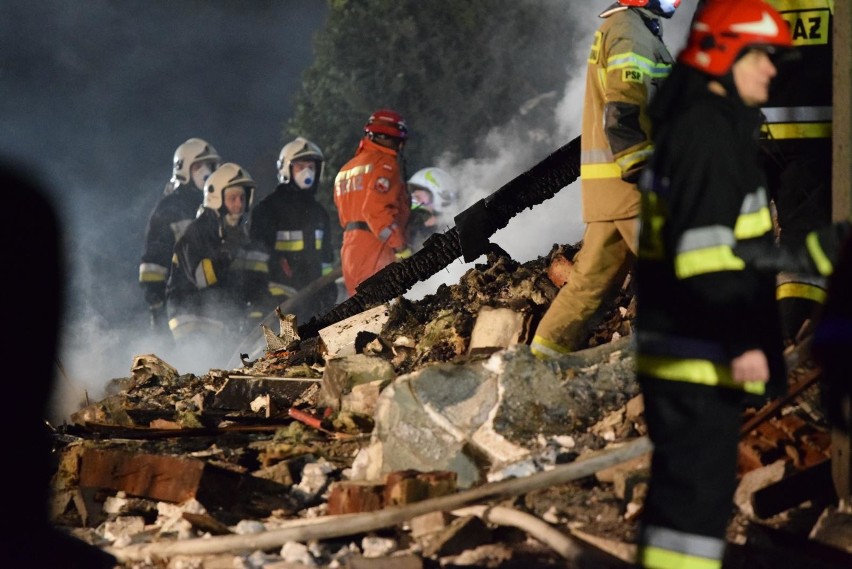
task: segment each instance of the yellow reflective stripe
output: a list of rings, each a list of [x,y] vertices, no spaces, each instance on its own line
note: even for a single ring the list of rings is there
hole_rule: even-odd
[[[720,569],[722,565],[721,559],[711,559],[699,557],[651,546],[643,546],[639,552],[639,565],[646,569]]]
[[[165,282],[165,275],[157,273],[140,273],[139,282]]]
[[[586,179],[601,179],[614,178],[621,179],[622,171],[620,167],[616,163],[612,162],[613,163],[599,164],[591,164],[581,165],[581,178]]]
[[[764,124],[761,128],[762,133],[776,140],[787,139],[832,138],[832,124],[828,122],[816,122],[814,123],[782,123]]]
[[[206,286],[210,286],[214,285],[218,281],[217,277],[213,268],[212,259],[206,258],[201,261],[200,268],[204,278]]]
[[[538,358],[545,359],[557,358],[571,353],[570,349],[548,339],[538,335],[535,335],[530,347],[531,352]]]
[[[291,252],[304,250],[304,240],[296,240],[294,241],[277,241],[275,245],[275,251],[289,251]]]
[[[633,152],[624,155],[617,159],[616,162],[618,164],[622,171],[628,171],[636,164],[647,160],[653,152],[653,145],[648,144]]]
[[[771,214],[767,206],[750,213],[739,214],[734,229],[734,235],[737,240],[742,240],[759,237],[772,230],[772,221]]]
[[[690,251],[678,254],[675,259],[675,270],[677,278],[682,279],[713,272],[743,270],[745,266],[745,262],[734,254],[729,245],[719,245]]]
[[[267,273],[269,272],[269,267],[267,262],[263,260],[244,258],[237,258],[232,263],[228,270],[237,270],[258,272]]]
[[[826,301],[827,293],[823,288],[804,283],[790,283],[779,284],[776,288],[776,299],[780,300],[784,299],[797,298],[809,300],[822,304]]]
[[[828,8],[833,12],[834,0],[768,0],[768,3],[780,12],[803,10],[823,9]]]
[[[636,358],[637,369],[639,373],[659,379],[721,387],[739,390],[754,394],[761,395],[765,393],[765,384],[761,382],[752,382],[734,383],[730,368],[707,360],[677,358],[665,356],[656,356],[639,354]]]
[[[611,56],[607,61],[606,66],[608,71],[623,69],[637,69],[648,74],[652,77],[667,77],[671,70],[671,64],[665,63],[658,63],[647,58],[632,52],[628,52]]]
[[[806,246],[820,274],[827,277],[833,273],[833,264],[823,250],[816,232],[810,232],[806,238]]]

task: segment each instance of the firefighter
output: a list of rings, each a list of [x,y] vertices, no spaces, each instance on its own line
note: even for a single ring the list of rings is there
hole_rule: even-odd
[[[772,86],[769,100],[763,108],[766,121],[762,129],[762,140],[770,193],[777,211],[778,237],[782,243],[797,243],[812,229],[829,223],[831,219],[832,131],[832,36],[833,0],[769,0],[790,27],[793,44],[799,57],[785,65],[785,72]],[[782,329],[786,345],[797,344],[810,330],[808,325],[812,323],[825,299],[825,278],[785,272],[779,273],[776,292],[782,317]]]
[[[441,230],[442,214],[450,215],[456,206],[458,197],[458,186],[454,178],[443,169],[436,167],[428,167],[417,171],[408,180],[408,190],[411,196],[411,213],[408,224],[408,241],[414,251],[421,249],[424,242],[432,234]]]
[[[147,223],[144,249],[139,267],[139,282],[149,309],[150,322],[153,331],[167,330],[166,305],[166,285],[169,277],[174,246],[192,220],[197,216],[203,197],[202,189],[207,178],[218,166],[221,159],[216,150],[205,140],[198,138],[190,138],[176,148],[174,153],[172,177],[163,194],[150,214]]]
[[[786,386],[779,317],[775,294],[775,276],[779,268],[827,276],[848,224],[829,226],[809,235],[807,245],[781,246],[776,243],[765,178],[759,155],[758,132],[771,81],[778,72],[772,60],[792,46],[790,31],[778,12],[761,0],[709,0],[695,17],[687,45],[648,110],[653,122],[655,151],[643,175],[637,277],[637,373],[643,395],[648,433],[654,445],[649,490],[645,500],[639,534],[638,565],[651,568],[721,567],[736,481],[737,451],[743,408],[763,404],[767,397],[781,394]]]
[[[185,353],[193,352],[196,357],[208,356],[220,365],[224,365],[223,355],[227,356],[245,333],[272,309],[268,289],[269,279],[268,254],[261,244],[251,243],[246,227],[247,212],[251,206],[256,184],[246,170],[233,163],[224,163],[208,178],[204,186],[203,207],[201,213],[188,227],[175,246],[171,275],[167,289],[169,324],[177,346]]]
[[[576,350],[582,346],[599,317],[602,304],[624,281],[635,259],[637,220],[640,200],[635,181],[652,151],[650,124],[646,111],[647,103],[668,74],[673,61],[662,39],[662,18],[671,18],[681,0],[620,0],[599,15],[604,21],[595,33],[587,65],[581,144],[581,172],[583,219],[586,225],[581,248],[576,255],[570,280],[560,290],[537,327],[531,346],[531,352],[541,359],[552,359]]]
[[[369,118],[364,128],[363,136],[354,157],[339,170],[334,182],[334,200],[343,232],[343,241],[340,254],[344,281],[348,296],[354,295],[359,284],[389,264],[412,254],[406,240],[406,229],[410,211],[410,199],[402,170],[401,154],[409,135],[406,122],[397,111],[382,108],[376,111]]]
[[[316,199],[316,191],[320,181],[324,160],[323,152],[316,144],[302,137],[298,137],[282,146],[277,162],[279,185],[251,210],[250,234],[253,240],[264,244],[270,253],[270,292],[278,305],[312,282],[332,271],[334,258],[331,241],[329,213]],[[333,307],[337,294],[334,283],[320,291],[309,303],[294,308],[298,321],[304,321],[314,315],[323,313]]]

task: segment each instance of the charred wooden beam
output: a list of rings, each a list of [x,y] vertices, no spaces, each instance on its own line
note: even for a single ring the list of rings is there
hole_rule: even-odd
[[[455,217],[456,226],[444,232],[431,235],[425,242],[423,248],[408,258],[387,266],[360,284],[354,295],[320,317],[315,317],[298,328],[301,338],[315,337],[321,329],[402,295],[418,282],[429,278],[463,255],[468,262],[488,251],[490,235],[507,226],[511,218],[528,208],[532,208],[555,195],[560,190],[580,177],[580,137],[578,136],[517,177]]]

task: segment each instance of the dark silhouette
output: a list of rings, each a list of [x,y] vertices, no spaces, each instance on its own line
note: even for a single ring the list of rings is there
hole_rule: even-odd
[[[55,381],[55,369],[64,304],[65,269],[62,248],[63,238],[57,213],[33,174],[22,167],[1,163],[2,186],[15,203],[15,212],[2,226],[2,242],[10,246],[14,278],[7,283],[6,293],[8,300],[3,320],[15,329],[3,342],[6,362],[21,364],[20,372],[8,377],[3,391],[8,406],[0,415],[0,432],[5,433],[4,448],[7,458],[4,467],[7,501],[0,523],[0,567],[56,568],[60,567],[94,569],[115,567],[116,561],[113,556],[70,535],[53,526],[48,515],[49,483],[52,474],[51,441],[45,422]],[[21,238],[35,235],[29,247],[20,247]]]

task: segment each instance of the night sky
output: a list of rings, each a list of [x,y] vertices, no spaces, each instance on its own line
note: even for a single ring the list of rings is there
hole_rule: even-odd
[[[303,72],[313,63],[312,36],[325,25],[326,1],[318,0],[2,0],[0,10],[0,159],[22,162],[42,179],[63,220],[67,254],[66,317],[60,328],[64,345],[58,361],[74,389],[59,395],[65,408],[74,408],[80,384],[97,399],[110,378],[128,377],[134,354],[156,353],[183,373],[206,373],[203,361],[186,367],[147,335],[148,314],[137,281],[146,221],[170,176],[174,149],[189,137],[204,137],[225,159],[247,168],[259,185],[258,200],[275,186],[275,160],[284,141],[281,135]],[[554,116],[543,125],[526,125],[546,133],[553,150],[579,134],[584,65],[598,13],[609,5],[609,1],[552,1],[550,9],[570,9],[589,27],[579,36],[565,38],[565,53],[554,54],[554,63],[566,69],[565,91],[552,94]],[[491,238],[521,263],[547,253],[553,243],[574,243],[582,237],[578,188],[567,187],[542,208],[525,211]],[[495,129],[480,146],[454,164],[443,164],[467,191],[459,205],[466,206],[492,192],[542,159],[518,142],[515,124]],[[407,296],[415,299],[436,289],[441,282],[454,283],[470,267],[459,261],[426,282],[418,283]],[[697,0],[686,0],[667,28],[668,44],[676,53]],[[27,215],[12,209],[6,215]]]
[[[246,167],[258,183],[260,196],[271,191],[275,183],[275,161],[282,144],[282,128],[292,111],[292,97],[313,57],[312,36],[325,22],[326,2],[318,0],[253,1],[187,0],[4,0],[0,5],[0,158],[22,163],[39,175],[63,218],[68,267],[65,369],[85,384],[107,370],[128,376],[132,355],[150,350],[135,331],[147,323],[147,310],[136,280],[147,218],[169,178],[174,149],[187,138],[198,136],[213,144],[224,159]],[[8,215],[26,215],[12,208]]]

